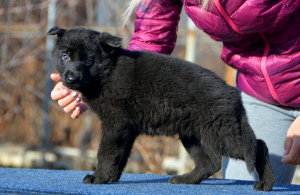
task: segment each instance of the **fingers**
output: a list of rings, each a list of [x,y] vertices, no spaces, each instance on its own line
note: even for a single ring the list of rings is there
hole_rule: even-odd
[[[60,82],[61,80],[61,78],[59,74],[54,74],[54,73],[50,75],[50,77],[53,81]]]
[[[83,104],[79,101],[81,101],[76,92],[72,92],[71,94],[66,96],[66,97],[59,99],[58,102],[59,106],[63,107],[64,111],[64,112],[68,113],[72,113],[71,117],[74,118],[78,118],[79,114],[81,113],[80,110],[79,104]]]
[[[76,119],[84,112],[88,109],[87,105],[81,102],[80,102],[71,115],[71,118]]]
[[[56,85],[51,92],[51,98],[54,100],[58,100],[65,97],[70,94],[70,90],[66,87],[64,86],[62,82],[57,83]]]
[[[284,153],[283,151],[284,158],[281,159],[282,162],[285,163],[293,165],[299,165],[300,163],[300,117],[297,117],[294,121],[290,127],[287,132],[287,136],[284,143]]]
[[[76,102],[76,104],[75,108],[80,100],[78,97],[78,94],[75,92],[70,93],[72,94],[67,94],[65,97],[63,93],[60,95],[58,93],[56,97],[60,96],[61,98],[58,99],[58,102],[59,106],[64,107],[68,106],[69,105],[74,102],[75,104]],[[67,113],[69,113],[68,111]]]
[[[78,96],[79,95],[75,92],[72,92],[71,94],[59,100],[58,99],[58,104],[62,107],[63,107],[64,112],[69,113],[71,114],[71,118],[76,119],[84,112],[88,109],[86,104],[83,103]]]
[[[300,137],[298,136],[294,136],[292,141],[292,145],[290,150],[287,155],[284,158],[283,157],[281,161],[284,163],[285,163],[293,165],[299,165],[300,163]]]
[[[81,112],[80,108],[81,107],[77,106],[71,115],[71,118],[76,119],[80,116]]]
[[[59,100],[68,96],[70,96],[69,94],[71,93],[67,90],[52,90],[51,93],[51,98],[56,101],[57,100]]]
[[[294,132],[293,129],[290,128],[287,133],[287,136],[284,143],[284,149],[283,154],[284,156],[288,155],[290,150],[292,146],[293,140],[293,136]]]
[[[71,101],[70,104],[69,104],[65,106],[61,106],[64,107],[64,112],[68,113],[72,113],[76,108],[79,104],[80,99],[78,99]]]
[[[83,103],[78,96],[79,96],[77,92],[73,92],[66,87],[61,81],[61,78],[59,74],[51,74],[50,76],[52,80],[58,82],[55,86],[51,92],[51,98],[56,101],[57,99],[59,106],[63,107],[65,113],[71,113],[71,118],[75,119],[79,117],[81,113],[85,112],[88,109],[86,104]]]

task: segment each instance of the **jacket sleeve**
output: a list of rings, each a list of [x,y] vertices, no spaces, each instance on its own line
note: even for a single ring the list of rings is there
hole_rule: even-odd
[[[132,38],[127,49],[132,50],[147,50],[158,53],[168,54],[172,53],[176,43],[178,23],[179,23],[182,4],[180,0],[146,0],[138,6],[136,12],[135,30]]]

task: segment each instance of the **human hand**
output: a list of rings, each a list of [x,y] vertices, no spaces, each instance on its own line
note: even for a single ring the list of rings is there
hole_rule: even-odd
[[[294,121],[290,127],[287,132],[287,136],[284,145],[284,155],[285,157],[281,159],[282,162],[288,164],[295,165],[299,165],[300,163],[300,116],[298,116]]]
[[[71,118],[76,119],[84,112],[88,109],[86,104],[80,100],[80,93],[69,89],[61,82],[61,78],[59,74],[51,74],[50,76],[52,80],[58,82],[51,92],[51,98],[56,101],[57,99],[59,106],[63,107],[64,111],[67,113],[71,113]]]

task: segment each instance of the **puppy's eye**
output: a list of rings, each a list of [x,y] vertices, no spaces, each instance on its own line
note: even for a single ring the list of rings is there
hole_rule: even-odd
[[[63,54],[62,57],[62,61],[67,62],[71,60],[71,59],[67,54]]]
[[[85,61],[86,65],[92,65],[94,63],[94,59],[93,58],[89,58]]]

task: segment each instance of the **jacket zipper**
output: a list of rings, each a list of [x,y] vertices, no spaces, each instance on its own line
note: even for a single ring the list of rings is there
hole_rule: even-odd
[[[264,40],[265,46],[264,52],[261,61],[261,70],[266,81],[269,91],[274,99],[280,104],[286,106],[288,106],[283,102],[282,102],[278,96],[272,83],[269,75],[267,70],[266,63],[267,56],[270,50],[270,44],[265,35],[261,32],[259,33],[263,40]]]

